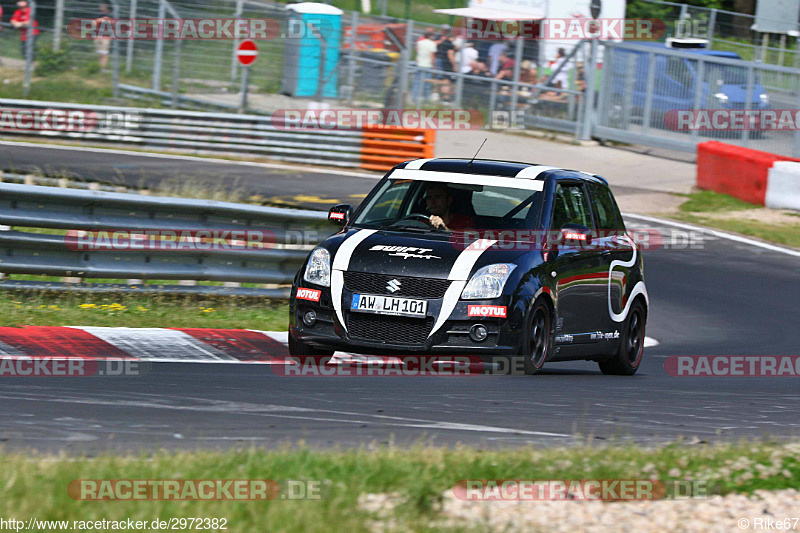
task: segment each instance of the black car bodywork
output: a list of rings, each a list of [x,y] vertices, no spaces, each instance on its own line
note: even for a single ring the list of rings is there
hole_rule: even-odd
[[[576,171],[518,163],[479,160],[435,159],[402,163],[387,174],[353,214],[345,205],[332,209],[333,216],[347,225],[319,245],[330,253],[332,286],[314,285],[303,279],[308,260],[295,277],[290,299],[290,352],[296,355],[329,354],[335,350],[372,354],[473,354],[483,356],[521,356],[527,373],[537,373],[545,361],[596,360],[604,373],[632,375],[640,365],[648,305],[641,254],[626,232],[624,223],[605,179]],[[365,230],[353,222],[392,173],[409,165],[426,172],[513,178],[533,169],[542,189],[540,201],[524,227],[515,226],[514,231],[531,231],[529,242],[500,240],[464,262],[465,247],[457,245],[452,234],[395,229]],[[425,317],[394,316],[350,311],[355,293],[426,300]],[[488,300],[463,300],[460,291],[474,273],[489,264],[515,264],[499,297]],[[570,198],[581,197],[589,208],[581,226],[570,218]],[[484,326],[486,335],[471,335],[476,325]],[[302,320],[312,310],[314,320]],[[453,272],[468,265],[460,275]],[[500,233],[487,231],[489,238]]]

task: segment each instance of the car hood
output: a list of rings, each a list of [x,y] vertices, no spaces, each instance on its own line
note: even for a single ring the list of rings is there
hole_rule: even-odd
[[[510,262],[530,250],[504,250],[486,240],[476,244],[477,239],[465,238],[459,234],[428,233],[420,234],[410,232],[362,230],[353,229],[327,240],[324,246],[332,252],[332,264],[334,269],[382,274],[440,279],[468,279],[472,271],[486,264]]]

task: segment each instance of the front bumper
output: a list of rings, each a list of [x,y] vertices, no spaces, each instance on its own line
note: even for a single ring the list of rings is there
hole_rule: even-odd
[[[436,321],[441,308],[441,300],[428,300],[428,316],[424,318],[394,317],[352,312],[345,307],[342,312],[347,327],[343,327],[335,313],[328,290],[324,290],[318,303],[293,298],[290,303],[290,323],[289,332],[294,338],[312,346],[364,354],[391,355],[414,353],[482,355],[518,353],[521,346],[524,310],[511,307],[508,295],[490,301],[460,301],[443,325],[430,336],[429,333]],[[507,306],[507,318],[483,317],[469,317],[468,307],[475,305]],[[488,332],[487,338],[479,342],[472,340],[469,334],[470,327],[477,324],[485,326]],[[303,323],[303,315],[312,308],[316,314],[316,322],[312,327]],[[352,293],[344,290],[343,303],[352,300]]]

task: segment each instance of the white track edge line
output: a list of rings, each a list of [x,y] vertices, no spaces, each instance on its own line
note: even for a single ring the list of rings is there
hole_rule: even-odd
[[[637,218],[643,220],[656,223],[660,223],[677,227],[684,229],[691,230],[745,244],[796,257],[800,257],[800,251],[794,250],[733,234],[710,228],[677,222],[662,218],[630,213],[622,213],[623,217]]]

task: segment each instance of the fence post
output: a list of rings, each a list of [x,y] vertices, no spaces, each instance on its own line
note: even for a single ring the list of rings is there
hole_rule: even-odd
[[[514,62],[512,90],[509,113],[510,120],[513,120],[517,109],[519,88],[519,81],[521,69],[521,64],[523,53],[524,39],[520,38],[517,38],[516,43],[515,57]]]
[[[27,98],[30,91],[31,77],[32,72],[35,40],[35,29],[36,3],[34,0],[30,0],[29,3],[30,13],[29,24],[27,28],[27,39],[25,43],[25,67],[23,87],[23,97]]]
[[[713,41],[717,15],[717,9],[712,7],[708,23],[709,25],[707,33],[707,38],[709,42],[708,48],[713,50]]]
[[[133,32],[131,32],[131,35],[127,41],[126,48],[126,72],[130,72],[132,68],[133,58],[134,45]],[[137,11],[137,0],[130,0],[130,9],[129,16],[131,20],[135,20]]]
[[[59,50],[60,48],[62,32],[64,11],[64,0],[56,0],[53,33],[53,39],[52,46],[53,50]]]
[[[236,53],[240,43],[238,31],[234,37],[232,54],[231,59],[230,81],[232,85],[236,82],[238,61]],[[243,0],[237,0],[234,14],[234,18],[237,19],[241,17],[243,12]]]
[[[656,57],[655,52],[650,52],[648,63],[648,70],[646,82],[645,106],[642,127],[642,134],[647,134],[650,126],[652,111],[652,105],[655,81]]]
[[[408,75],[411,53],[410,53],[413,37],[413,20],[407,19],[406,22],[406,28],[405,41],[401,57],[401,66],[399,80],[399,88],[398,92],[399,108],[404,108],[405,106],[406,94],[408,86]]]
[[[697,113],[703,105],[702,98],[705,76],[705,62],[701,56],[698,60],[696,84],[693,105],[693,112]],[[694,146],[698,143],[699,132],[697,128],[693,128],[691,132],[691,141]]]
[[[792,157],[796,158],[800,157],[800,129],[795,129],[793,134],[792,153]],[[794,85],[796,90],[795,97],[797,104],[799,110],[800,108],[800,90],[797,90],[798,84],[800,81],[800,75],[796,74],[794,76]]]
[[[159,30],[156,40],[155,55],[152,79],[152,89],[156,91],[160,91],[161,81],[161,74],[163,55],[163,49],[164,39],[163,32]],[[166,8],[164,0],[159,0],[158,18],[163,21],[165,17]]]
[[[591,134],[595,118],[595,86],[597,66],[598,44],[596,39],[592,39],[589,43],[590,47],[589,57],[586,63],[585,74],[586,89],[583,98],[584,102],[583,109],[583,127],[580,135],[580,139],[585,140],[591,139]]]
[[[171,108],[178,108],[179,98],[179,84],[180,72],[181,50],[181,39],[175,39],[174,50],[172,80],[172,97]]]
[[[750,115],[746,112],[752,110],[752,102],[754,87],[754,68],[751,62],[748,66],[748,73],[745,106],[745,116],[749,117]],[[745,148],[749,145],[749,122],[742,132],[741,137],[742,143]]]
[[[357,40],[356,36],[359,18],[359,12],[354,10],[352,13],[351,26],[351,34],[349,40],[349,63],[347,83],[348,87],[347,96],[347,103],[350,104],[352,103],[355,91],[356,65],[357,52],[356,45]]]
[[[111,44],[112,48],[113,62],[112,69],[112,94],[115,99],[119,96],[119,42],[117,39],[113,39]],[[110,0],[112,7],[112,15],[114,19],[119,19],[120,15],[119,9],[118,0]]]

